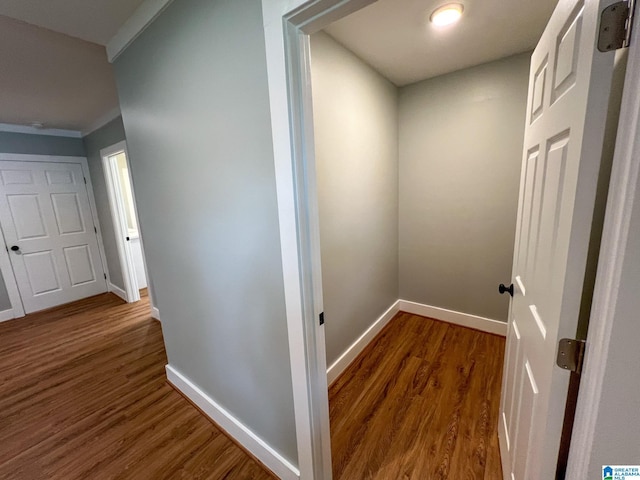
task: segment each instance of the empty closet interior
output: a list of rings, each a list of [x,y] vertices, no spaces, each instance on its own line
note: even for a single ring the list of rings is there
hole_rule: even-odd
[[[509,299],[497,293],[498,284],[509,280],[511,272],[526,109],[530,51],[408,84],[394,83],[324,31],[311,36],[311,62],[315,142],[327,362],[330,383],[346,365],[335,365],[342,356],[359,347],[357,340],[398,300],[475,317],[507,322]]]

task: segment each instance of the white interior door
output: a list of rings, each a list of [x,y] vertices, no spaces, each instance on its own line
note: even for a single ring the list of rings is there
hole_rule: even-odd
[[[513,273],[515,293],[512,299],[504,369],[499,431],[504,478],[512,480],[538,479],[549,480],[555,475],[570,373],[555,366],[558,339],[575,337],[585,270],[614,58],[614,52],[602,53],[596,49],[598,23],[601,9],[614,2],[593,0],[560,0],[558,5],[532,57]]]
[[[81,164],[0,161],[0,222],[9,251],[9,255],[25,310],[28,313],[105,292],[106,284]]]

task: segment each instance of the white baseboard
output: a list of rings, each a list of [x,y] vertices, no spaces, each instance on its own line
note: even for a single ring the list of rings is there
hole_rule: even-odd
[[[507,323],[487,318],[445,309],[404,300],[399,300],[399,310],[409,313],[431,318],[481,331],[507,337]]]
[[[338,359],[330,365],[327,371],[327,381],[330,386],[338,377],[356,358],[374,338],[400,310],[399,305],[400,301],[396,301],[393,305],[374,322]]]
[[[251,453],[281,479],[286,480],[300,479],[300,471],[231,414],[218,404],[190,380],[170,365],[166,365],[166,370],[168,381],[196,405],[223,430]]]
[[[2,322],[10,320],[16,318],[13,309],[7,309],[9,310],[0,311],[0,322]]]
[[[122,299],[126,302],[128,302],[128,300],[127,295],[125,291],[119,287],[111,283],[109,283],[108,287],[109,291],[113,293]]]
[[[160,318],[160,316],[158,308],[154,307],[152,307],[151,310],[151,317],[159,321],[161,321]]]

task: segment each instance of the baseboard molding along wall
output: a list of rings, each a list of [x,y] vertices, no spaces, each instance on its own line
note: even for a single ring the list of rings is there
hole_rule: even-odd
[[[171,385],[182,393],[225,432],[253,455],[282,480],[294,480],[300,478],[300,471],[231,414],[218,404],[189,379],[170,365],[166,365],[167,378]]]
[[[108,290],[125,301],[125,302],[129,302],[128,301],[127,295],[125,291],[119,287],[111,283],[109,283],[108,288]]]
[[[507,323],[487,318],[399,299],[380,317],[333,363],[327,368],[327,381],[330,386],[346,369],[398,312],[406,312],[485,332],[502,336],[507,336]]]
[[[15,318],[14,310],[12,309],[7,309],[9,310],[0,311],[0,322],[11,320]]]
[[[507,323],[496,320],[446,309],[404,300],[399,300],[399,310],[409,313],[422,316],[481,331],[506,337],[507,331]]]
[[[159,321],[161,321],[160,318],[160,316],[158,308],[154,307],[152,307],[151,310],[151,317]]]
[[[330,386],[340,375],[355,359],[376,336],[400,310],[399,305],[400,301],[396,301],[393,305],[376,320],[341,356],[327,368],[327,381]]]

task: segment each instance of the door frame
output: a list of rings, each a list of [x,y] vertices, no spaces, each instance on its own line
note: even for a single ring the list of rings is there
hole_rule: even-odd
[[[134,262],[130,242],[125,240],[127,229],[126,216],[121,184],[116,171],[117,166],[109,159],[120,153],[124,152],[128,163],[129,156],[125,140],[100,150],[100,154],[105,180],[110,212],[114,230],[117,249],[124,285],[124,291],[110,282],[109,290],[121,297],[127,302],[131,303],[139,301],[140,297]],[[141,247],[143,245],[142,238],[139,230]],[[132,187],[132,196],[135,205],[135,198]]]
[[[605,379],[612,369],[621,369],[633,364],[624,359],[630,355],[616,348],[613,333],[614,328],[628,332],[633,338],[637,338],[636,317],[640,307],[640,298],[637,294],[637,285],[621,281],[626,268],[640,266],[640,259],[630,239],[639,237],[640,233],[631,230],[632,215],[640,209],[640,18],[637,6],[632,27],[633,33],[628,53],[628,60],[613,160],[610,184],[587,337],[585,360],[577,402],[574,427],[570,446],[566,479],[589,478],[593,472],[588,471],[599,451],[594,446],[598,436],[603,439],[620,438],[619,425],[601,423],[602,413],[621,405],[607,405]],[[630,411],[621,411],[618,416],[624,423],[638,427],[636,416]],[[619,299],[633,299],[631,309],[628,300],[624,308],[619,306]],[[637,387],[638,381],[631,381],[630,388]],[[633,319],[632,324],[628,324],[629,318]]]
[[[102,236],[102,232],[98,218],[93,187],[86,157],[41,155],[0,153],[0,161],[34,162],[41,163],[68,163],[80,165],[85,179],[92,218],[95,227],[99,253],[103,271],[106,276],[105,282],[108,290],[110,279]],[[8,253],[3,230],[0,239],[0,272],[5,282],[12,307],[10,311],[0,312],[0,321],[8,320],[26,316],[12,265]]]
[[[322,295],[314,150],[310,70],[309,36],[337,20],[376,1],[374,0],[262,0],[272,127],[272,131],[288,330],[300,475],[302,479],[331,478],[331,466],[324,330],[317,322],[317,316],[322,310]],[[604,228],[599,270],[587,343],[591,345],[608,345],[609,324],[614,320],[613,313],[600,316],[604,307],[615,303],[622,287],[611,280],[619,271],[608,271],[615,267],[605,263],[614,254],[625,256],[620,234],[628,224],[630,208],[621,195],[614,195],[618,185],[627,187],[626,194],[632,193],[627,175],[634,156],[640,157],[640,111],[637,100],[632,108],[622,108],[619,123],[636,128],[622,128],[618,134],[612,179],[612,191],[607,202],[607,221]],[[581,418],[596,418],[607,357],[607,348],[589,349],[582,380],[589,385],[579,394],[577,415]],[[570,468],[581,462],[586,466],[585,457],[589,451],[581,446],[589,444],[596,432],[588,427],[574,429],[570,451]],[[631,61],[626,75],[623,105],[630,105],[633,87],[640,87],[640,62]],[[629,58],[640,57],[637,33],[629,48]],[[640,16],[636,15],[633,29],[640,32]],[[583,474],[574,478],[587,478]]]

